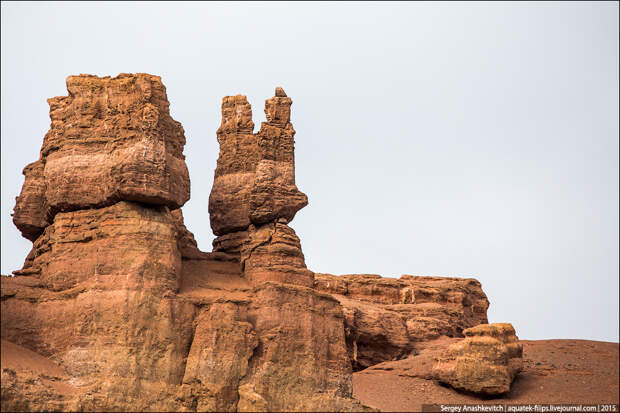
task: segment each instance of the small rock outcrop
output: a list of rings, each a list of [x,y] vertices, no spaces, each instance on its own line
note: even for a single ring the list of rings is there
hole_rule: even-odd
[[[518,338],[512,325],[508,323],[497,323],[495,324],[484,324],[465,330],[465,339],[451,345],[437,359],[433,367],[432,374],[438,380],[456,389],[483,395],[498,395],[508,392],[515,377],[522,369],[523,361],[522,357],[523,347]]]

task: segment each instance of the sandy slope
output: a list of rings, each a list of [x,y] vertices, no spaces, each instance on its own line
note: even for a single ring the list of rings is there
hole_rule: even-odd
[[[615,343],[579,340],[522,340],[524,347],[524,369],[514,382],[510,393],[500,398],[481,400],[471,395],[459,393],[430,379],[430,371],[433,356],[455,339],[445,339],[432,344],[427,349],[421,349],[417,355],[403,360],[382,363],[354,374],[354,396],[364,403],[384,411],[420,411],[423,403],[435,404],[468,403],[510,404],[533,403],[579,403],[586,404],[619,403],[619,344]]]

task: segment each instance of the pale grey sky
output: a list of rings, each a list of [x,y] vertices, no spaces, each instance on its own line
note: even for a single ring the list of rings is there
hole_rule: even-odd
[[[43,137],[50,125],[46,98],[66,94],[65,77],[82,73],[113,76],[123,72],[145,72],[160,75],[167,87],[172,116],[184,125],[187,141],[185,152],[192,182],[191,199],[183,209],[187,225],[203,250],[210,251],[213,238],[206,209],[218,152],[216,137],[222,96],[245,93],[253,106],[255,124],[264,120],[264,100],[272,96],[276,85],[282,86],[293,100],[292,120],[296,131],[297,184],[311,202],[290,225],[298,232],[309,269],[332,273],[375,273],[394,278],[405,274],[477,277],[490,300],[489,322],[512,322],[521,339],[572,338],[618,341],[619,220],[618,39],[618,2],[420,3],[33,3],[1,2],[1,270],[4,275],[20,267],[31,246],[12,224],[10,214],[23,182],[22,167],[38,158]]]

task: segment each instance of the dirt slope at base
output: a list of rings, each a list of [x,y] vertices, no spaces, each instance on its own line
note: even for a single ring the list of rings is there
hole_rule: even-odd
[[[383,411],[421,411],[421,404],[456,404],[460,403],[485,404],[569,403],[588,404],[619,403],[619,343],[578,340],[522,340],[524,347],[524,363],[523,370],[517,377],[510,392],[502,397],[483,400],[468,394],[459,393],[438,383],[430,378],[430,369],[432,365],[432,357],[454,339],[447,339],[422,350],[415,356],[402,360],[382,363],[356,373],[353,378],[354,396],[363,403]]]

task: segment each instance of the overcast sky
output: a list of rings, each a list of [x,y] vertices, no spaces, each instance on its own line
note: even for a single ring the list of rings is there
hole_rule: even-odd
[[[13,226],[10,215],[23,181],[22,168],[36,159],[50,123],[46,98],[66,94],[65,77],[82,73],[101,75],[142,72],[160,75],[167,88],[172,116],[184,125],[187,141],[185,149],[192,185],[191,199],[184,207],[185,220],[202,250],[210,251],[212,238],[207,208],[218,151],[216,138],[222,97],[240,93],[249,96],[257,128],[264,119],[264,100],[274,95],[274,86],[282,86],[293,100],[292,119],[296,132],[296,185],[309,196],[309,205],[292,220],[311,271],[335,273],[374,273],[393,278],[404,274],[476,277],[491,301],[489,322],[512,322],[521,339],[572,338],[618,341],[619,220],[618,39],[618,2],[485,3],[134,3],[1,3],[1,270],[4,275],[20,268],[31,246]]]

